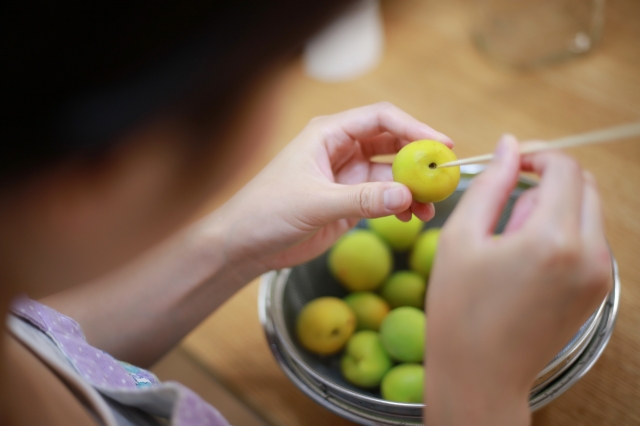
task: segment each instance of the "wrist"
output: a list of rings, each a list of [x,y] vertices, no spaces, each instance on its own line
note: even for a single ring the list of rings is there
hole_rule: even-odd
[[[241,230],[237,229],[237,221],[229,220],[230,216],[218,209],[196,223],[188,231],[192,246],[206,264],[210,266],[212,276],[224,276],[228,279],[233,279],[245,284],[268,270],[268,268],[244,250],[239,242],[243,239]]]
[[[432,426],[447,426],[468,425],[472,424],[478,426],[530,426],[531,418],[528,402],[528,392],[518,392],[501,388],[492,383],[488,383],[480,385],[469,382],[453,380],[444,373],[430,374],[438,368],[431,364],[427,366],[426,391],[425,423]]]
[[[468,356],[459,356],[445,351],[441,353],[437,350],[437,343],[431,341],[427,355],[425,386],[426,405],[425,412],[426,424],[454,426],[458,425],[525,426],[530,424],[529,394],[530,386],[517,380],[512,380],[507,372],[496,370],[502,368],[489,360],[485,360],[472,354]]]

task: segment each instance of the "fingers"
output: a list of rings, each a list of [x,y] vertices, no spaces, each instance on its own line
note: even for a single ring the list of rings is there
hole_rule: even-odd
[[[334,171],[334,176],[335,182],[345,184],[353,184],[362,183],[366,181],[377,182],[388,182],[393,181],[392,169],[390,164],[370,163],[362,157],[360,153],[357,153],[339,169]]]
[[[435,208],[432,203],[426,204],[418,202],[413,200],[409,209],[399,213],[396,213],[396,217],[400,220],[404,222],[409,222],[414,215],[424,222],[430,221],[435,215]]]
[[[345,147],[351,145],[356,141],[373,138],[385,132],[396,138],[406,141],[412,141],[422,139],[432,139],[444,143],[451,148],[453,144],[450,138],[415,119],[403,111],[389,103],[376,104],[350,110],[334,115],[316,118],[310,123],[309,128],[313,131],[320,130],[321,136],[331,159],[334,160],[337,154],[344,151]]]
[[[585,181],[583,194],[582,207],[581,234],[588,258],[588,262],[587,281],[596,293],[594,297],[595,301],[599,302],[610,289],[611,283],[611,257],[606,239],[600,198],[598,194],[594,179],[589,172],[585,172]]]
[[[359,140],[363,154],[367,158],[377,155],[392,154],[397,152],[411,141],[399,138],[389,133],[385,132],[371,138]]]
[[[411,141],[428,138],[443,142],[452,148],[453,144],[450,138],[426,125],[390,103],[383,102],[350,110],[332,116],[339,127],[350,137],[355,140],[370,138],[386,132],[400,139]]]
[[[396,137],[389,133],[386,132],[379,135],[366,139],[360,139],[358,140],[365,158],[369,158],[376,155],[392,154],[396,153],[405,146],[414,140],[407,140]],[[444,144],[448,146],[450,144]]]
[[[408,188],[404,185],[393,182],[371,182],[354,185],[332,185],[329,196],[323,197],[321,210],[326,223],[345,218],[373,218],[397,214],[401,215],[411,207],[412,196]]]
[[[534,210],[536,205],[539,189],[537,186],[522,193],[516,202],[513,208],[507,224],[504,229],[503,234],[508,234],[519,230],[524,224]]]
[[[581,233],[585,241],[594,244],[603,243],[605,239],[604,223],[602,215],[601,201],[596,189],[594,177],[589,172],[585,172],[585,181],[583,194],[582,207]]]
[[[435,215],[435,206],[431,203],[426,204],[418,202],[414,200],[411,205],[411,212],[417,217],[424,222],[430,221]]]
[[[368,181],[393,181],[393,177],[391,165],[387,164],[374,163],[369,166],[369,176]]]
[[[474,180],[466,191],[453,212],[450,221],[455,221],[457,227],[463,228],[466,233],[481,236],[487,236],[492,234],[498,219],[512,190],[516,184],[520,167],[518,144],[515,138],[510,135],[504,135],[500,140],[497,146],[494,159],[483,173]]]
[[[583,173],[581,168],[575,160],[568,156],[557,152],[542,152],[534,154],[529,154],[522,157],[522,168],[526,171],[532,171],[540,176],[538,208],[535,214],[539,216],[538,219],[564,230],[572,230],[577,233],[580,225],[583,193]]]
[[[410,221],[412,217],[412,214],[410,209],[408,209],[395,215],[398,219],[405,223]]]

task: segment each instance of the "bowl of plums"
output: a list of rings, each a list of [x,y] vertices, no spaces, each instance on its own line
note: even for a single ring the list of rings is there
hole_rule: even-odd
[[[429,319],[424,310],[431,266],[438,247],[439,232],[470,182],[484,167],[477,166],[461,166],[459,182],[449,197],[435,204],[436,216],[427,224],[414,217],[408,222],[402,222],[393,216],[361,221],[329,250],[317,258],[293,268],[269,272],[262,277],[259,299],[260,316],[271,351],[287,377],[305,394],[327,409],[343,417],[363,425],[421,425],[424,406],[425,349],[429,343],[425,330]],[[540,373],[531,390],[530,406],[533,411],[547,404],[569,388],[589,370],[603,351],[611,335],[617,314],[620,284],[614,259],[612,271],[614,286],[603,302],[576,334]],[[537,184],[534,180],[521,176],[495,228],[495,234],[500,234],[508,220],[515,202],[522,192]]]

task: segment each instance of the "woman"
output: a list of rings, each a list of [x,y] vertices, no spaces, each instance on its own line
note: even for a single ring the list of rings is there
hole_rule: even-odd
[[[176,384],[161,384],[141,367],[149,366],[242,286],[265,271],[299,264],[324,252],[360,218],[395,215],[406,221],[412,213],[426,221],[433,217],[434,206],[413,202],[407,188],[391,181],[389,166],[370,164],[369,156],[395,152],[412,140],[430,138],[451,146],[453,141],[391,105],[382,103],[314,119],[269,165],[226,204],[194,224],[182,226],[205,198],[219,189],[263,137],[273,107],[277,75],[283,60],[343,3],[329,0],[312,2],[128,3],[124,10],[107,1],[69,11],[52,4],[16,4],[11,16],[6,97],[5,140],[1,157],[2,283],[0,301],[9,315],[0,354],[1,373],[0,424],[226,424],[223,418],[188,389]],[[506,135],[498,144],[496,159],[468,190],[445,227],[430,283],[425,417],[430,425],[485,424],[529,424],[528,392],[537,373],[588,317],[609,290],[610,264],[594,180],[566,155],[548,153],[518,157],[516,140]],[[541,175],[541,184],[520,198],[502,239],[491,239],[491,232],[521,169]]]

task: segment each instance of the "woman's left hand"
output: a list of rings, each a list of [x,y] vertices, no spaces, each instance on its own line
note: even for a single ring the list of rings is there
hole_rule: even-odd
[[[375,218],[394,214],[402,220],[408,221],[413,213],[425,222],[434,216],[434,205],[414,202],[407,186],[392,181],[391,165],[370,163],[369,158],[375,155],[395,153],[411,141],[422,139],[437,140],[452,148],[453,144],[449,138],[415,119],[391,104],[379,103],[312,120],[295,139],[246,186],[221,208],[203,221],[223,233],[225,256],[229,262],[251,268],[253,274],[295,265],[315,257],[326,250],[361,218]]]

